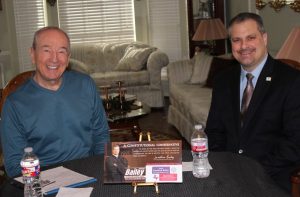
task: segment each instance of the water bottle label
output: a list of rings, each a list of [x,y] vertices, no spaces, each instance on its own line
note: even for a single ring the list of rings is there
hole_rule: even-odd
[[[22,172],[23,176],[28,177],[35,177],[39,175],[40,173],[40,166],[36,166],[32,167],[27,167],[29,168],[24,167],[22,168]]]
[[[206,152],[208,148],[207,141],[206,139],[193,139],[191,142],[191,148],[193,152]]]
[[[34,177],[39,175],[40,173],[40,169],[39,160],[35,160],[31,161],[21,161],[22,172],[23,176],[28,177]]]
[[[31,160],[21,161],[21,166],[24,167],[31,167],[39,165],[39,160],[37,159],[33,160]]]

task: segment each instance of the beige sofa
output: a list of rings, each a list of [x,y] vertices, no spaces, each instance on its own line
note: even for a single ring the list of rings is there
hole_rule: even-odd
[[[169,93],[170,105],[168,111],[168,123],[176,127],[184,138],[189,142],[192,133],[194,129],[194,125],[201,123],[205,126],[210,106],[212,90],[212,85],[214,76],[223,69],[231,65],[234,60],[229,56],[215,57],[200,53],[193,57],[192,59],[173,62],[167,65],[169,85]]]
[[[158,49],[142,43],[135,42],[127,43],[112,43],[106,44],[102,43],[78,44],[71,44],[71,50],[70,69],[72,69],[89,74],[94,80],[97,86],[110,85],[114,88],[118,87],[116,81],[123,81],[128,94],[132,94],[136,95],[138,99],[146,103],[151,107],[162,107],[164,104],[161,80],[161,69],[169,63],[168,56]],[[109,90],[112,92],[116,92],[116,90]]]

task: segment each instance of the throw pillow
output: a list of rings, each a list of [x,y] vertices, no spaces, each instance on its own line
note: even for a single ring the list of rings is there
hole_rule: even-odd
[[[143,69],[146,63],[149,56],[156,48],[152,47],[144,48],[138,48],[134,46],[131,45],[126,48],[124,56],[121,58],[114,70],[119,71],[138,71]]]
[[[192,75],[189,82],[192,84],[204,84],[207,78],[209,71],[210,67],[213,57],[209,55],[204,52],[201,52],[194,56],[195,60],[195,62],[193,68]]]
[[[224,58],[214,57],[212,61],[208,76],[205,86],[210,88],[214,87],[213,86],[214,77],[220,72],[225,69],[230,68],[237,65],[237,61],[234,59],[226,59]]]

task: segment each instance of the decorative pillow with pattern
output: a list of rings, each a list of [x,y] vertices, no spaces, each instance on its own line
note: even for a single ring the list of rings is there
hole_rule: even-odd
[[[117,65],[114,69],[116,71],[137,71],[141,70],[146,67],[145,66],[149,56],[152,52],[156,50],[157,49],[153,47],[145,48],[138,48],[134,46],[130,45],[126,48],[124,56],[121,58]]]

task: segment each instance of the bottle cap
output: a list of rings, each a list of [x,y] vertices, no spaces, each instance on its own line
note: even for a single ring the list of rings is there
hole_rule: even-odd
[[[24,147],[24,152],[28,153],[33,151],[33,148],[31,147],[26,147],[25,149]]]
[[[196,125],[195,124],[195,129],[199,130],[203,128],[204,127],[200,124]]]

